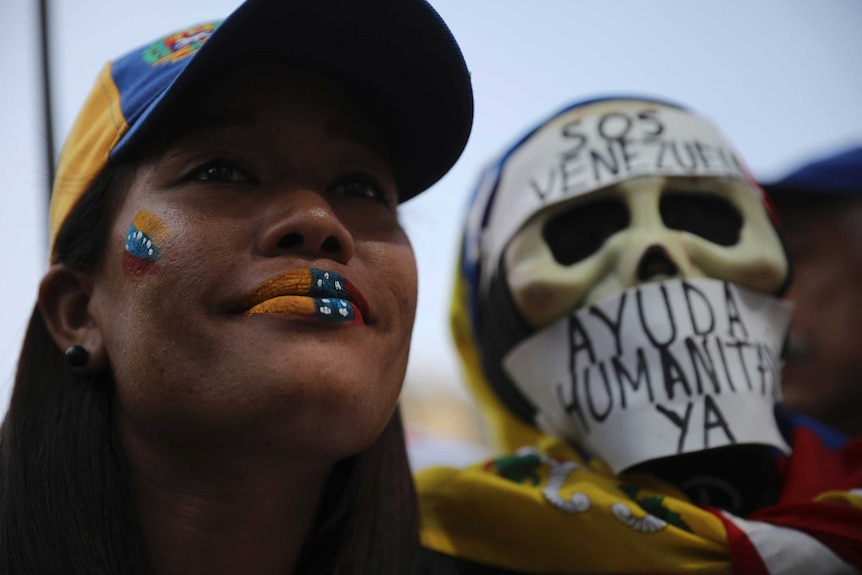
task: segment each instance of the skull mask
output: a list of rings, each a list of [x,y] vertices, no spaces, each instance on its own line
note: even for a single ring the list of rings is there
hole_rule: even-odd
[[[531,218],[512,239],[504,252],[507,282],[520,312],[533,327],[540,328],[574,309],[597,303],[639,284],[673,278],[708,278],[719,279],[766,293],[775,293],[784,285],[788,267],[783,248],[760,200],[749,184],[727,178],[640,176],[547,208]]]
[[[564,402],[558,374],[574,366],[573,359],[554,374],[560,341],[573,337],[563,326],[569,316],[625,295],[625,290],[648,289],[668,280],[716,280],[744,288],[753,310],[767,310],[763,328],[773,342],[781,339],[787,313],[775,311],[771,295],[781,293],[789,279],[789,263],[760,191],[721,134],[706,120],[671,104],[636,99],[612,99],[589,102],[566,109],[537,128],[493,166],[476,196],[465,239],[465,265],[469,268],[472,257],[478,270],[473,293],[474,324],[487,378],[499,397],[512,411],[557,436],[574,442],[583,439],[585,425],[572,424],[574,410],[552,412],[547,405]],[[654,448],[652,456],[620,455],[615,462],[604,446],[617,442],[630,443],[636,451],[645,430],[626,422],[625,431],[587,445],[606,458],[617,471],[638,462],[672,453],[667,446]],[[744,440],[784,448],[771,414],[774,395],[754,402],[739,398],[746,406],[758,404],[743,417],[767,422],[745,434]],[[726,349],[709,351],[705,353],[723,357]],[[712,425],[708,406],[703,425]],[[772,358],[772,369],[777,373],[778,358]],[[622,318],[624,298],[617,309]],[[682,290],[698,290],[693,283]],[[667,303],[668,291],[660,287]]]

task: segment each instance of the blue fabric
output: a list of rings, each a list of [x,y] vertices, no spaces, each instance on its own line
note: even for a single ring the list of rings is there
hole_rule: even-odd
[[[830,449],[835,450],[842,448],[851,438],[845,434],[827,425],[803,415],[786,410],[782,405],[778,405],[775,410],[776,414],[776,419],[782,434],[789,443],[792,436],[793,430],[800,426],[805,427],[814,432],[825,446]]]
[[[839,151],[831,155],[816,159],[798,168],[777,181],[765,185],[770,194],[778,200],[783,192],[802,193],[840,197],[852,197],[862,195],[862,145]]]

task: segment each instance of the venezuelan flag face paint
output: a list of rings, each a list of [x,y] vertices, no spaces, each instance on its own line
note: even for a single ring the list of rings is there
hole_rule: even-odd
[[[138,277],[155,273],[159,268],[158,263],[161,258],[161,250],[159,244],[165,236],[166,227],[160,218],[151,212],[142,209],[136,215],[128,231],[125,241],[125,248],[123,254],[123,267],[126,277]]]
[[[363,315],[367,315],[368,309],[367,301],[357,288],[344,278],[341,274],[313,269],[302,269],[285,273],[267,280],[256,287],[244,300],[243,307],[247,315],[266,314],[285,314],[338,323],[354,322],[364,322]]]

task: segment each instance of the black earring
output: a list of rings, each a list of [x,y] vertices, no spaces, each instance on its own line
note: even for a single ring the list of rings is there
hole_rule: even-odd
[[[72,367],[80,367],[85,365],[89,359],[89,354],[85,348],[74,344],[66,349],[65,354],[67,364]]]

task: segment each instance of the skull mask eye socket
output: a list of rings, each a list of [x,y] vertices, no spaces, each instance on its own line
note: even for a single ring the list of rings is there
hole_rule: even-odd
[[[661,196],[659,209],[666,228],[689,232],[718,245],[731,246],[739,243],[743,220],[742,215],[736,207],[725,198],[715,195],[699,193],[677,193],[669,192]]]
[[[557,263],[568,266],[584,260],[600,249],[605,242],[616,233],[627,228],[630,222],[630,214],[627,206],[619,199],[605,199],[574,207],[557,214],[548,220],[543,229],[543,237]]]

